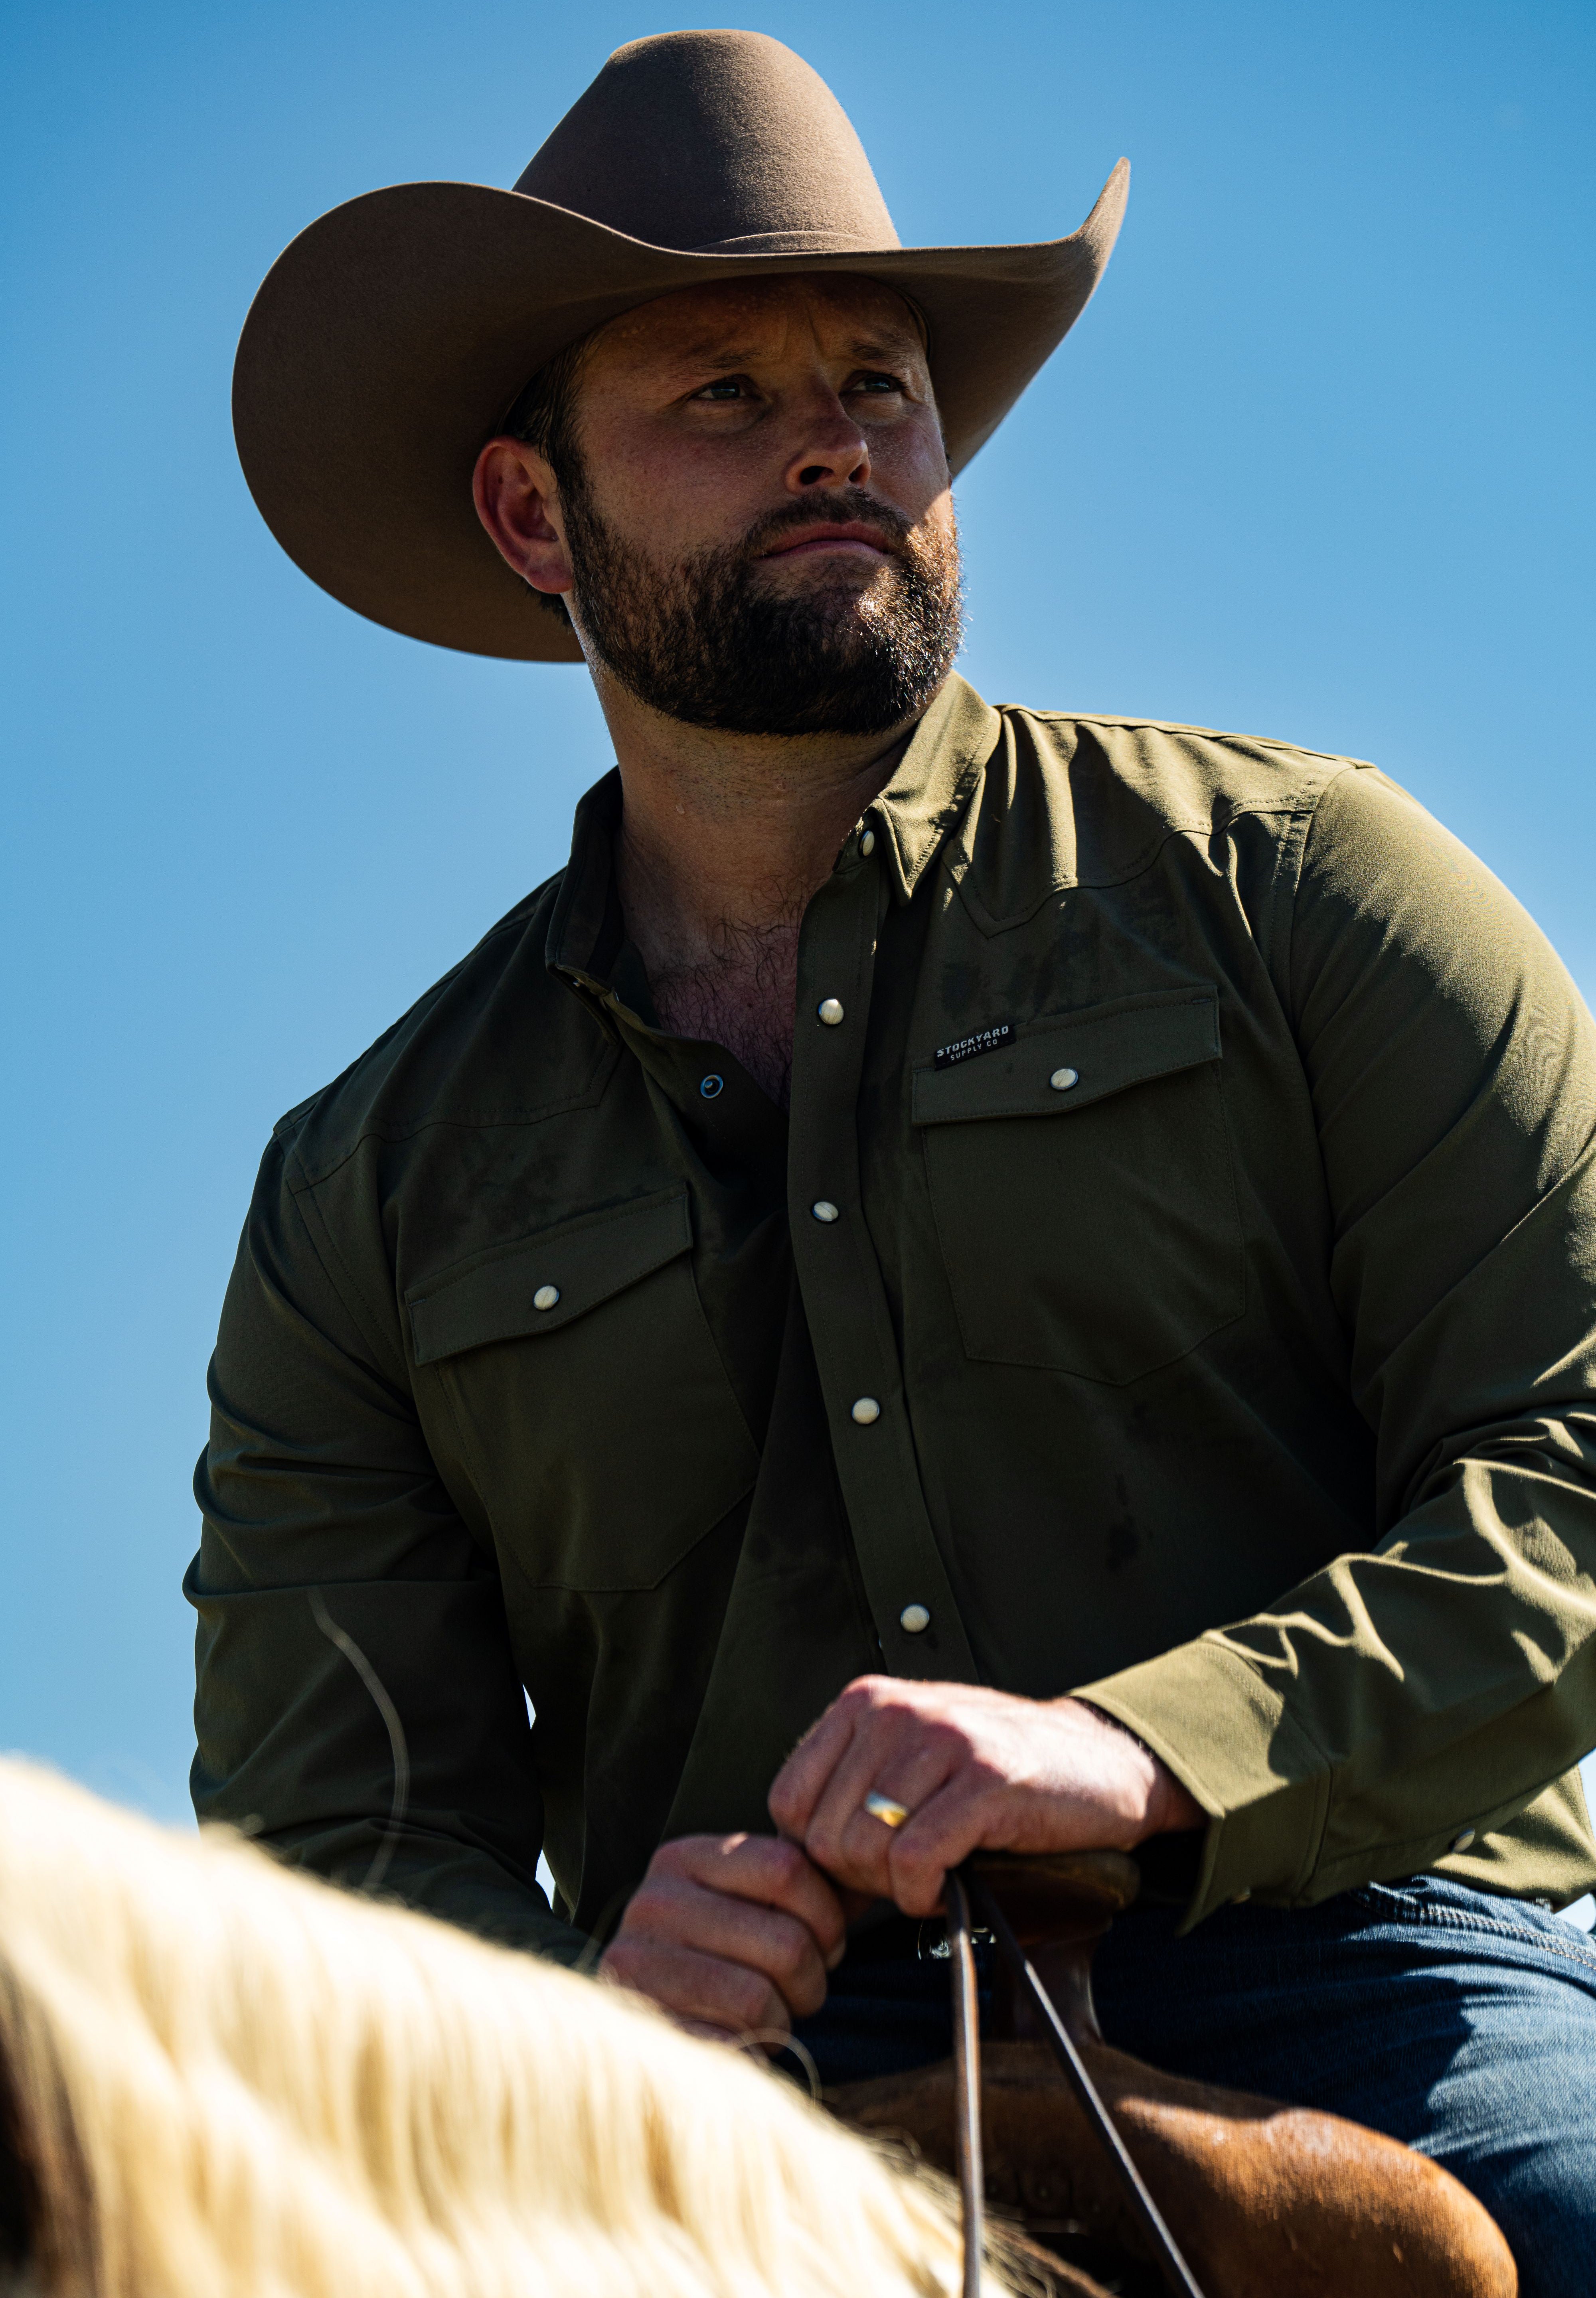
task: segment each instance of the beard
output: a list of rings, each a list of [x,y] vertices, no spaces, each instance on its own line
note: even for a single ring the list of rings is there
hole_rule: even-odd
[[[599,511],[581,463],[562,474],[560,493],[575,601],[589,643],[613,675],[644,704],[680,723],[744,734],[876,734],[889,732],[922,713],[950,673],[962,636],[963,587],[955,533],[918,533],[893,508],[853,488],[813,503],[798,502],[760,522],[738,544],[691,552],[663,567],[616,531]],[[784,594],[773,587],[762,555],[790,530],[820,523],[866,524],[880,533],[889,558],[862,588],[856,566],[832,567],[806,589]]]

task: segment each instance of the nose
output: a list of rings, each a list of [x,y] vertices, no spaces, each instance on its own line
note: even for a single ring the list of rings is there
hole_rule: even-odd
[[[868,444],[858,425],[834,393],[808,417],[800,446],[789,460],[784,479],[789,492],[796,496],[842,485],[863,486],[868,483],[872,468]]]

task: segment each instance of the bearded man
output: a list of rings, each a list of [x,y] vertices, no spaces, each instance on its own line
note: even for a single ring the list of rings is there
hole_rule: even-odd
[[[401,186],[322,218],[277,265],[244,333],[235,405],[244,468],[277,537],[334,595],[396,630],[483,654],[587,663],[618,763],[579,806],[570,860],[336,1081],[282,1120],[265,1160],[223,1316],[200,1495],[197,1805],[304,1864],[638,1988],[700,2031],[802,2038],[831,2081],[944,2055],[947,1989],[917,1950],[948,1867],[976,1847],[1134,1849],[1147,1887],[1098,1957],[1107,2034],[1168,2067],[1353,2115],[1442,2159],[1497,2212],[1536,2294],[1584,2288],[1582,2228],[1596,2203],[1596,1954],[1554,1913],[1596,1881],[1576,1761],[1596,1736],[1596,1040],[1551,948],[1493,877],[1388,780],[1357,762],[1188,727],[990,707],[956,676],[961,579],[950,484],[1086,304],[1119,228],[1124,166],[1073,238],[1016,249],[903,250],[836,99],[773,40],[716,31],[641,41],[613,57],[511,191]]]

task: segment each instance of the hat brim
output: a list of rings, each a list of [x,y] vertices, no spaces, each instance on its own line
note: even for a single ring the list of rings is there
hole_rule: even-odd
[[[236,441],[250,489],[271,532],[297,566],[344,605],[399,632],[458,649],[525,660],[581,661],[575,636],[504,564],[477,521],[469,488],[476,455],[529,377],[559,350],[623,311],[674,290],[728,279],[798,272],[850,271],[880,279],[911,294],[930,324],[930,364],[954,472],[968,464],[1085,308],[1110,257],[1123,217],[1129,166],[1121,159],[1084,225],[1064,240],[1013,246],[871,249],[808,244],[791,252],[689,253],[649,244],[538,199],[499,188],[445,182],[398,186],[363,195],[324,215],[290,244],[268,275],[247,316],[236,360],[233,400]]]

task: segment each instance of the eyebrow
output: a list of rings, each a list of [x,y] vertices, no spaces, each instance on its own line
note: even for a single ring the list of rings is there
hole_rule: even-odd
[[[714,339],[707,339],[676,354],[681,365],[690,368],[707,368],[732,370],[755,363],[759,354],[753,346],[722,349]],[[862,365],[898,359],[906,354],[919,356],[922,349],[917,337],[908,331],[893,338],[856,338],[847,347],[849,357]]]
[[[894,359],[907,351],[917,354],[921,348],[918,336],[911,331],[906,330],[900,335],[873,339],[856,339],[849,347],[853,357],[862,362]]]

